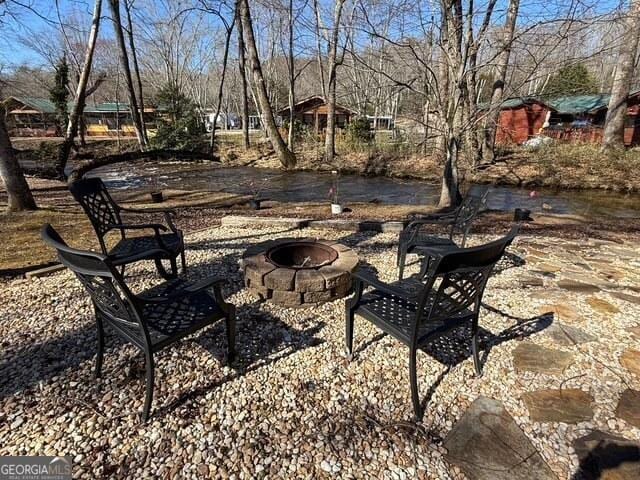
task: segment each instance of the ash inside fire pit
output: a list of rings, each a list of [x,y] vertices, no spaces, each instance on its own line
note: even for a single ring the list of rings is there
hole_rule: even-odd
[[[307,269],[318,268],[322,266],[330,264],[335,261],[338,256],[338,252],[328,246],[314,242],[291,242],[279,245],[271,249],[267,253],[267,259],[276,266],[297,269]]]

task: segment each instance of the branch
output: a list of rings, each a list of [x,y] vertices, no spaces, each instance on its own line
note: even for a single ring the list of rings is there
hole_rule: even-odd
[[[69,176],[68,182],[71,183],[79,179],[89,171],[99,167],[121,162],[145,159],[155,160],[162,159],[199,160],[208,160],[218,162],[220,161],[218,157],[211,154],[191,151],[175,150],[153,150],[144,152],[138,151],[109,155],[103,157],[93,158],[80,162]],[[84,156],[80,154],[75,158],[83,158]]]

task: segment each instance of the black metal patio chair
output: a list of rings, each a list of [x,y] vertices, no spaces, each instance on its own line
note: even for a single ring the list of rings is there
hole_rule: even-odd
[[[452,329],[466,325],[472,327],[471,349],[477,375],[481,375],[481,366],[478,353],[478,323],[479,311],[485,286],[493,268],[503,255],[507,246],[513,241],[519,229],[516,225],[505,237],[481,246],[459,249],[436,258],[425,278],[418,281],[414,278],[388,284],[362,272],[355,272],[354,296],[346,303],[346,345],[347,355],[350,361],[353,354],[354,315],[358,314],[409,347],[410,363],[410,381],[412,400],[416,419],[421,421],[423,413],[419,398],[416,365],[417,350],[443,336]],[[363,294],[365,287],[374,288]]]
[[[47,224],[42,228],[42,237],[46,243],[56,249],[61,263],[73,271],[90,295],[94,308],[98,331],[98,347],[95,370],[96,378],[101,376],[105,338],[104,326],[109,326],[114,333],[136,346],[144,353],[146,368],[146,394],[143,412],[143,421],[148,419],[154,391],[154,354],[183,338],[221,319],[225,319],[229,362],[234,359],[235,331],[235,306],[224,301],[221,290],[224,279],[214,277],[206,278],[194,283],[190,283],[182,279],[171,280],[134,296],[110,259],[106,255],[70,248],[52,226]]]
[[[176,258],[181,256],[182,272],[186,272],[183,234],[181,230],[177,229],[172,219],[175,214],[172,210],[165,210],[158,213],[163,213],[166,224],[150,223],[135,224],[123,223],[121,213],[150,214],[146,211],[121,207],[113,199],[100,178],[84,178],[72,183],[69,187],[70,192],[86,213],[97,235],[103,254],[107,256],[113,265],[118,266],[123,274],[126,265],[142,260],[154,260],[159,274],[166,279],[175,278],[178,274]],[[119,231],[120,239],[112,249],[107,248],[106,241],[108,234],[115,230]],[[153,235],[135,236],[127,236],[127,231],[145,231],[153,230]],[[169,260],[172,273],[168,273],[162,264],[162,260]]]
[[[465,246],[467,238],[473,222],[482,208],[486,205],[489,190],[487,189],[481,196],[467,195],[459,206],[454,210],[447,213],[430,215],[412,220],[403,230],[400,234],[397,255],[397,264],[399,271],[399,280],[403,279],[407,253],[418,253],[428,256],[434,252],[439,253]],[[448,237],[425,234],[425,227],[436,225],[448,227]],[[460,237],[457,243],[455,237]]]

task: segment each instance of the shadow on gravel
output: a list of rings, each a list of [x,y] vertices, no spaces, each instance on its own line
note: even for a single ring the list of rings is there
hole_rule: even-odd
[[[36,343],[29,343],[28,339],[36,336],[31,332],[24,332],[25,345],[13,349],[0,343],[3,351],[0,357],[0,399],[36,386],[42,382],[46,382],[53,377],[60,376],[63,382],[65,372],[78,368],[82,363],[95,357],[97,349],[97,332],[94,316],[90,314],[85,325],[79,328],[68,330],[61,335]],[[205,262],[188,267],[188,279],[195,280],[211,275],[221,276],[228,279],[229,283],[223,289],[225,298],[239,291],[242,287],[242,279],[237,263],[239,256],[230,254],[217,258],[211,262]],[[107,328],[105,359],[108,368],[109,356],[115,349],[121,348],[126,344],[119,336],[110,334]],[[137,288],[136,284],[144,278],[148,278],[149,272],[136,272],[125,275],[125,280],[135,293],[140,293],[141,288]],[[57,322],[54,312],[51,312],[50,322]],[[94,382],[93,377],[87,376],[87,382]],[[82,291],[82,301],[89,295]],[[161,283],[163,279],[157,278],[157,284]],[[102,375],[108,375],[108,369]]]
[[[151,413],[154,418],[170,414],[178,408],[203,398],[210,392],[229,382],[235,381],[249,373],[277,362],[297,352],[319,345],[324,341],[315,335],[324,328],[325,322],[320,322],[304,330],[296,330],[269,313],[252,308],[250,314],[237,322],[236,341],[236,359],[229,366],[233,372],[212,380],[196,388],[186,390],[175,399],[164,405],[160,405]],[[195,340],[200,345],[221,362],[226,358],[226,339],[223,323],[217,323]],[[162,369],[162,360],[157,365]]]

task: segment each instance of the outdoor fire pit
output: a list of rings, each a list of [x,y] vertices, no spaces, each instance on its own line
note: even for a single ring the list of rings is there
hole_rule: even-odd
[[[261,298],[285,306],[298,306],[326,302],[345,296],[349,292],[352,283],[351,274],[357,266],[358,258],[353,250],[337,242],[310,238],[304,239],[286,238],[261,243],[247,249],[243,257],[242,264],[246,286]]]

